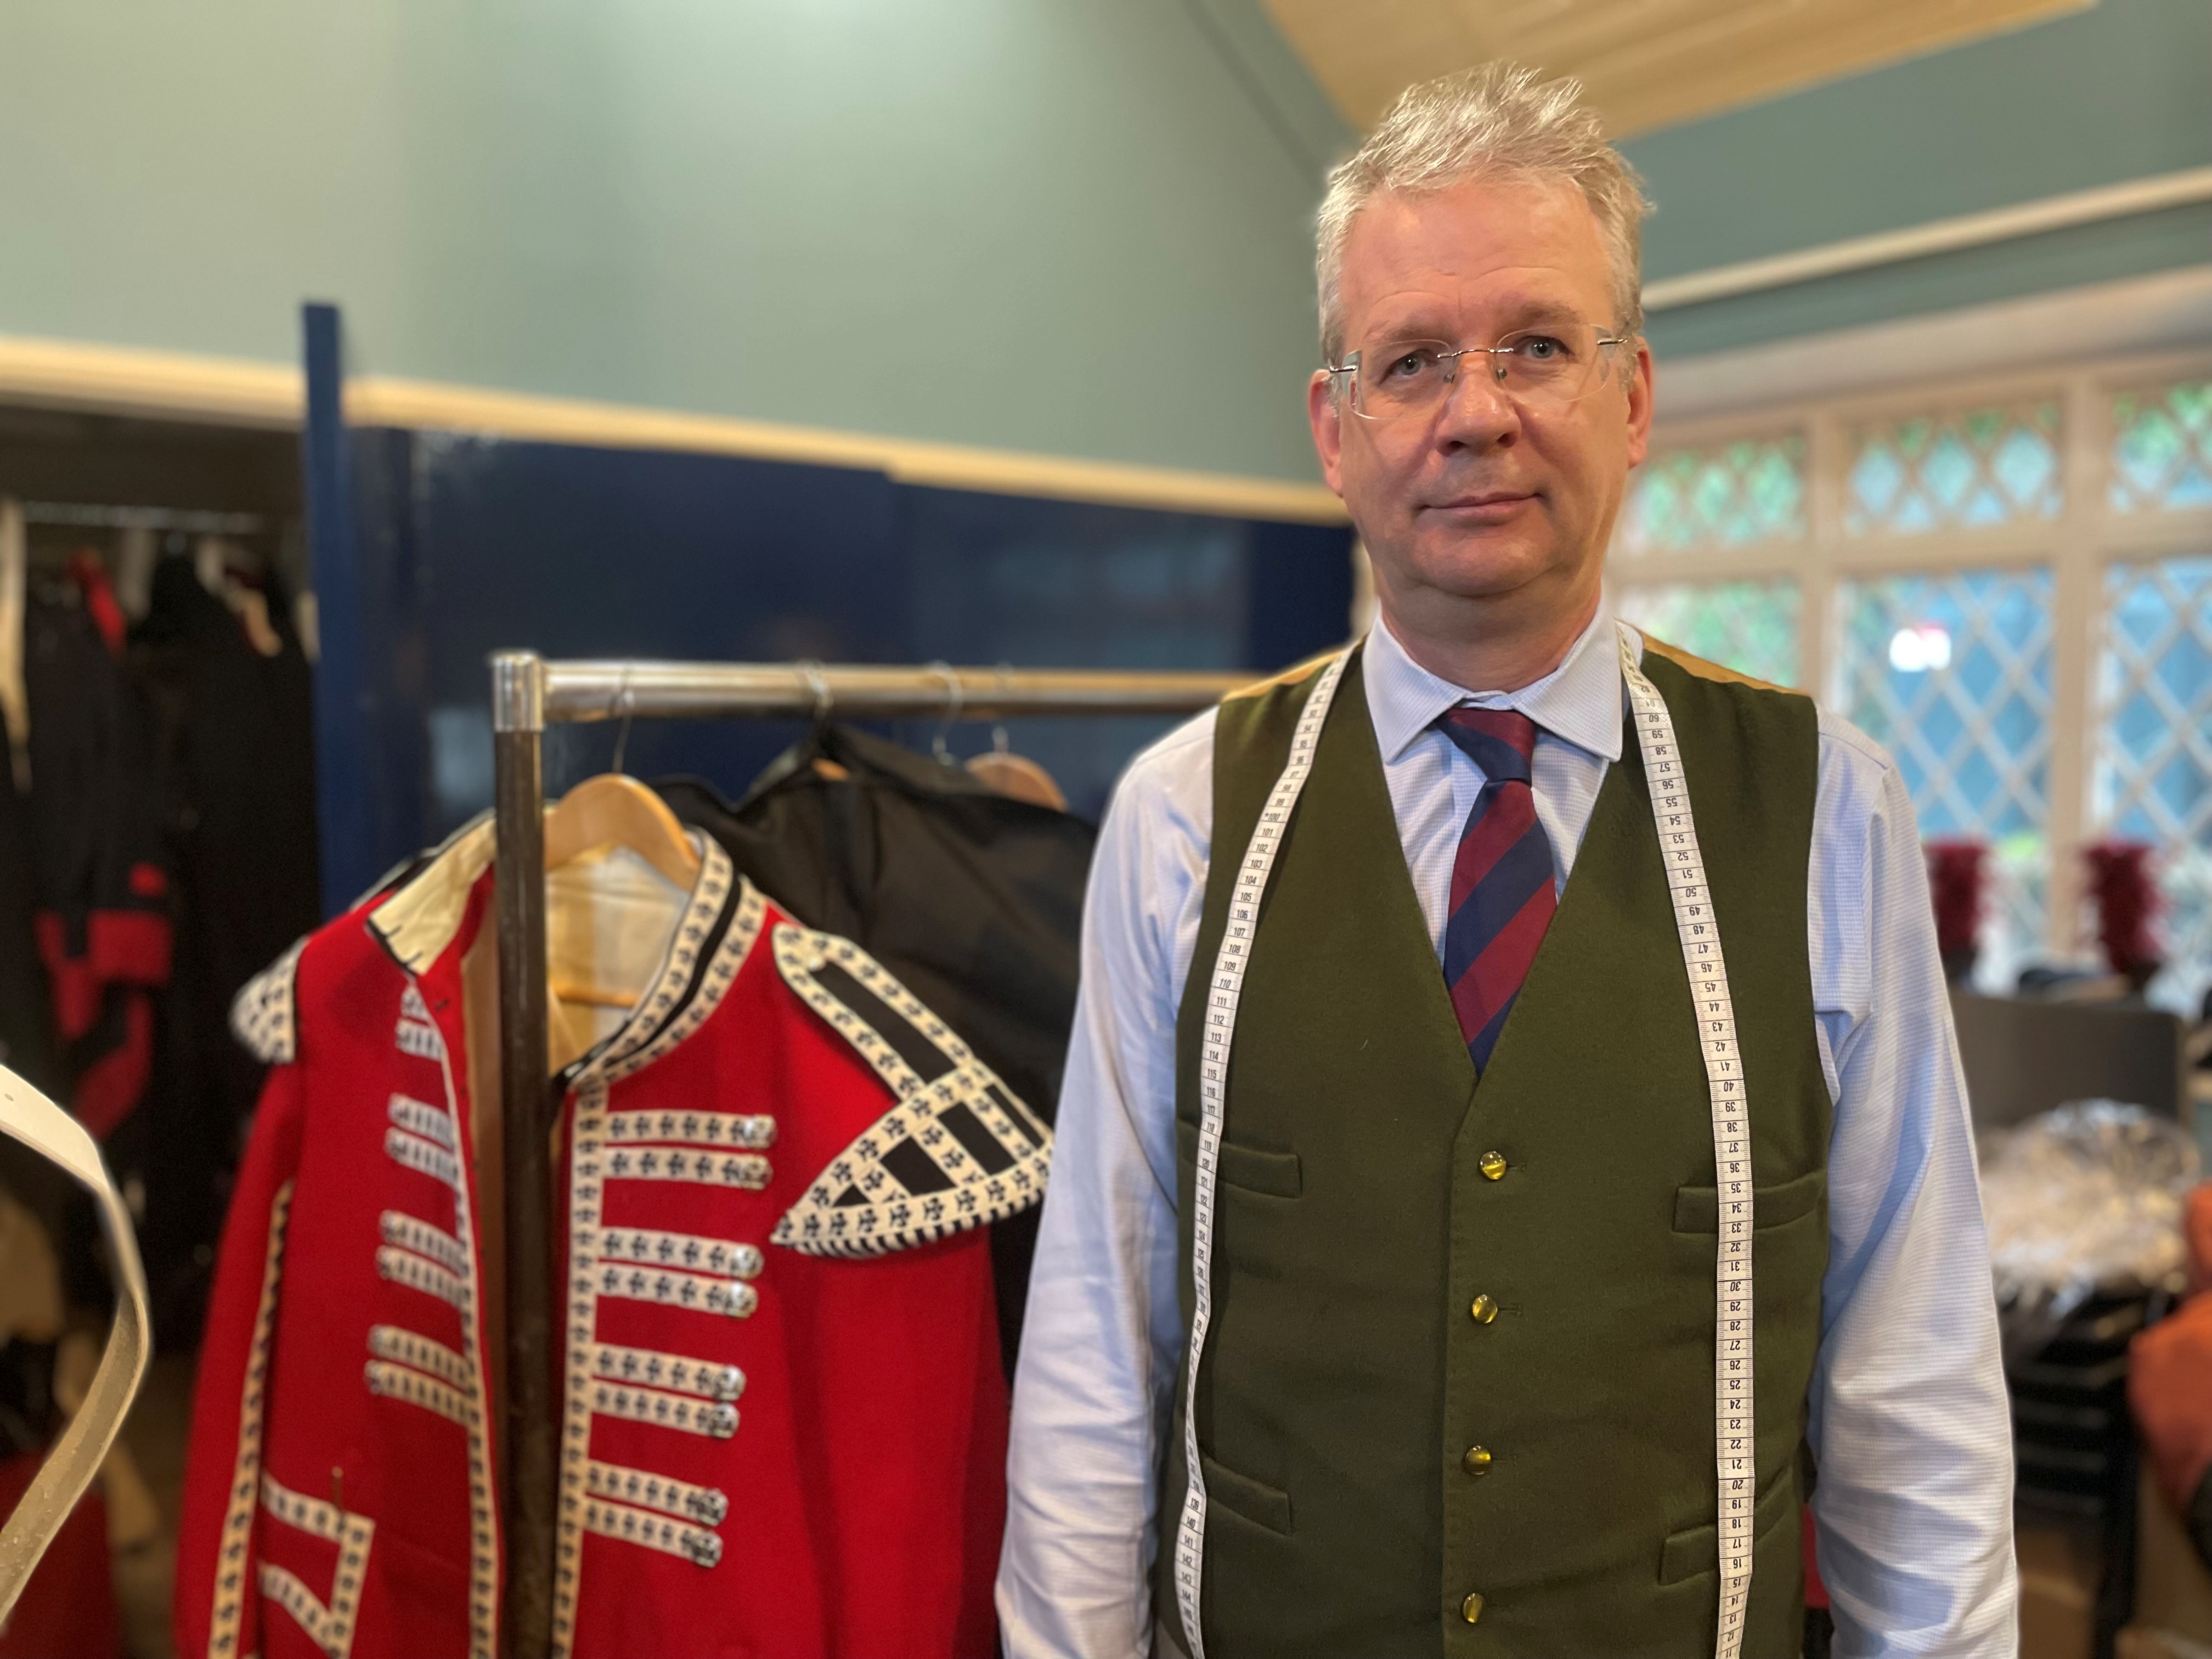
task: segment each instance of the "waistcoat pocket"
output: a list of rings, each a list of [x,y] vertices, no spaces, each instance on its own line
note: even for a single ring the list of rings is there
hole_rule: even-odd
[[[1200,1463],[1210,1503],[1217,1503],[1244,1520],[1279,1534],[1288,1535],[1293,1531],[1291,1497],[1278,1488],[1238,1473],[1201,1452]]]
[[[1297,1198],[1302,1194],[1302,1166],[1297,1153],[1265,1151],[1238,1145],[1224,1138],[1219,1147],[1218,1179],[1221,1183],[1267,1196]],[[1199,1133],[1195,1125],[1177,1120],[1178,1148],[1184,1161],[1194,1165]]]
[[[1782,1226],[1814,1212],[1825,1193],[1826,1170],[1818,1170],[1786,1182],[1753,1187],[1753,1231]],[[1678,1233],[1717,1233],[1718,1229],[1718,1199],[1714,1186],[1683,1186],[1677,1189],[1672,1230]]]
[[[1718,1574],[1718,1530],[1717,1522],[1710,1522],[1668,1534],[1662,1546],[1658,1572],[1658,1583],[1669,1585],[1701,1575]],[[1777,1527],[1790,1522],[1794,1545],[1798,1513],[1795,1471],[1775,1482],[1756,1502],[1752,1532],[1755,1544],[1765,1540]]]

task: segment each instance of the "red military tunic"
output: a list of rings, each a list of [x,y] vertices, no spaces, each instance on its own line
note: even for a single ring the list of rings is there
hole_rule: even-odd
[[[992,1652],[990,1588],[1002,1522],[1006,1409],[986,1225],[1042,1195],[1050,1133],[955,1036],[856,946],[800,927],[765,902],[713,843],[659,974],[623,1027],[563,1074],[562,1258],[567,1327],[555,1652],[577,1659],[926,1659]],[[177,1618],[180,1656],[401,1659],[495,1655],[500,1552],[464,1018],[463,960],[490,908],[490,826],[479,823],[410,874],[312,937],[240,996],[240,1029],[273,1065],[226,1231],[198,1381],[180,1537]]]

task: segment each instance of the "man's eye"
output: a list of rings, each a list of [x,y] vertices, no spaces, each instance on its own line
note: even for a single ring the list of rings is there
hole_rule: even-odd
[[[1417,378],[1435,367],[1435,354],[1426,349],[1417,349],[1401,353],[1391,359],[1386,370],[1386,376],[1395,379]]]
[[[1523,337],[1516,343],[1520,355],[1537,362],[1554,361],[1568,355],[1567,346],[1555,337],[1532,335]]]

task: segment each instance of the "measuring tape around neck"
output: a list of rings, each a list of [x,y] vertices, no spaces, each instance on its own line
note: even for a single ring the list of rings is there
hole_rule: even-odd
[[[1193,1188],[1193,1312],[1188,1350],[1183,1437],[1187,1476],[1186,1495],[1176,1543],[1175,1573],[1178,1605],[1190,1659],[1206,1659],[1200,1614],[1207,1498],[1197,1438],[1197,1401],[1200,1364],[1212,1310],[1211,1270],[1218,1169],[1226,1104],[1226,1084],[1241,988],[1258,922],[1261,896],[1313,761],[1322,728],[1350,653],[1347,649],[1322,668],[1295,726],[1287,763],[1269,793],[1239,868],[1224,933],[1209,983],[1200,1062],[1200,1120]]]
[[[1753,1194],[1747,1114],[1728,981],[1670,714],[1638,664],[1634,635],[1619,627],[1620,659],[1696,1014],[1711,1101],[1718,1206],[1716,1281],[1716,1449],[1720,1589],[1716,1659],[1735,1659],[1741,1646],[1752,1570],[1752,1519],[1755,1498],[1752,1250]],[[1207,1500],[1196,1429],[1199,1376],[1212,1305],[1211,1272],[1219,1156],[1225,1116],[1227,1079],[1238,1005],[1266,886],[1311,767],[1321,732],[1350,652],[1324,667],[1295,726],[1288,762],[1272,789],[1239,867],[1226,928],[1209,982],[1200,1064],[1200,1118],[1193,1190],[1193,1311],[1185,1374],[1184,1435],[1187,1492],[1176,1538],[1174,1570],[1178,1608],[1190,1659],[1206,1659],[1200,1613]]]
[[[1715,1424],[1720,1587],[1716,1659],[1736,1659],[1743,1638],[1752,1573],[1753,1517],[1756,1494],[1753,1341],[1753,1183],[1747,1096],[1726,969],[1671,715],[1658,691],[1640,668],[1632,634],[1620,626],[1620,658],[1698,1027],[1710,1098],[1717,1202],[1715,1316]]]

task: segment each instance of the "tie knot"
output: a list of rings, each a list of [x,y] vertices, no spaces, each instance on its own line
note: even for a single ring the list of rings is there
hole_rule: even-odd
[[[1439,729],[1481,769],[1487,781],[1530,781],[1531,764],[1539,728],[1531,718],[1516,711],[1461,706],[1447,711],[1437,722]]]

